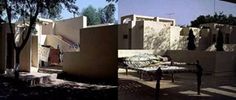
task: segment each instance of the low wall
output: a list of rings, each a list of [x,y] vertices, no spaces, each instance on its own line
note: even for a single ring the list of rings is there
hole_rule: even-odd
[[[230,73],[234,72],[235,75],[236,69],[236,53],[232,52],[217,52],[216,55],[216,65],[215,70],[216,74],[219,74]]]
[[[130,57],[136,55],[147,53],[149,54],[153,54],[154,52],[154,50],[118,50],[118,57]]]
[[[234,73],[236,68],[235,65],[235,53],[231,52],[214,52],[202,51],[198,51],[180,50],[169,50],[165,53],[168,55],[175,61],[185,62],[192,63],[196,62],[196,60],[199,60],[204,70],[204,73],[217,74],[225,72],[232,72]]]
[[[86,28],[81,30],[81,45],[80,52],[66,52],[65,51],[62,66],[63,64],[63,71],[67,73],[89,79],[117,79],[117,46],[118,48],[117,41],[117,34],[118,28],[115,24],[111,26],[97,27],[90,28]]]

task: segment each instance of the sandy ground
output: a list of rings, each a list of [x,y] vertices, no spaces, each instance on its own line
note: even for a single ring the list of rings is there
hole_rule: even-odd
[[[234,76],[218,76],[204,75],[202,79],[202,82],[201,95],[197,95],[196,84],[196,78],[195,74],[191,73],[186,73],[184,74],[175,74],[175,82],[173,83],[172,84],[170,76],[166,75],[164,77],[162,81],[161,79],[161,85],[160,96],[159,100],[236,100],[236,77]],[[138,74],[134,71],[130,71],[128,75],[125,75],[124,71],[123,70],[119,70],[119,83],[118,96],[119,100],[155,100],[155,86],[156,82],[154,81],[146,81],[138,78]]]

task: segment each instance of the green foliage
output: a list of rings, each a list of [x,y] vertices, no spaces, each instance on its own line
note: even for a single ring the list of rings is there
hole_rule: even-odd
[[[84,9],[83,8],[82,15],[87,17],[87,21],[88,25],[94,25],[108,23],[114,23],[115,21],[114,14],[116,9],[114,4],[112,3],[109,4],[103,8],[99,8],[97,9],[92,6],[91,5]]]
[[[101,22],[100,17],[98,12],[94,7],[90,5],[91,6],[86,7],[88,8],[83,9],[82,14],[82,15],[87,17],[87,24],[90,25],[94,25],[102,23]]]
[[[104,23],[114,23],[115,21],[114,14],[116,9],[114,4],[111,3],[109,4],[102,9],[102,16],[101,14],[100,18],[103,24]]]
[[[193,33],[193,31],[194,30],[190,29],[188,39],[187,37],[188,41],[188,45],[187,46],[188,50],[195,50],[196,49],[195,42],[195,37]]]
[[[194,27],[199,27],[200,24],[211,23],[227,24],[232,25],[236,25],[236,17],[231,14],[227,16],[228,15],[223,14],[223,12],[218,13],[220,14],[215,13],[213,16],[209,15],[203,16],[205,15],[199,15],[201,16],[197,17],[197,19],[193,21],[191,21],[191,26]]]
[[[215,46],[217,51],[224,51],[223,46],[224,41],[223,40],[223,34],[221,30],[221,28],[218,32],[218,34],[216,44]]]
[[[3,0],[0,0],[0,23],[4,21],[2,17],[3,17],[4,6],[3,5]]]

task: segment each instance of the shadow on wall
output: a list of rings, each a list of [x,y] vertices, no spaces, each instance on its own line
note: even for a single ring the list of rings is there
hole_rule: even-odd
[[[109,79],[114,80],[112,79],[117,79],[117,57],[118,59],[117,52],[117,40],[118,26],[116,25],[112,25],[110,26],[96,27],[90,28],[86,28],[81,30],[81,45],[80,52],[65,52],[64,55],[64,59],[63,57],[64,62],[62,63],[63,67],[63,71],[69,74],[70,74],[81,77],[91,79]]]
[[[144,49],[149,49],[154,50],[155,53],[159,54],[163,54],[165,51],[170,49],[170,27],[163,28],[158,32],[152,27],[145,27],[144,42]]]

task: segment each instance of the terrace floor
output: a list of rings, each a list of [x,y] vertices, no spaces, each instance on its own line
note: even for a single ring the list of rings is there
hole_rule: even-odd
[[[197,95],[196,88],[196,78],[195,74],[191,73],[184,73],[182,74],[175,74],[175,82],[173,83],[171,82],[171,78],[168,76],[164,76],[164,80],[161,80],[161,85],[160,96],[159,100],[236,100],[236,77],[232,75],[230,76],[218,76],[204,75],[202,78],[202,82],[201,95]],[[118,74],[119,79],[118,98],[120,100],[155,100],[155,86],[156,82],[154,81],[145,81],[141,79],[140,79],[135,71],[129,71],[128,75],[125,74],[124,70],[119,70]]]
[[[20,80],[15,80],[14,77],[6,75],[0,75],[0,100],[116,100],[117,98],[117,86],[111,85],[106,85],[94,84],[79,82],[71,81],[63,79],[56,79],[57,75],[55,74],[61,70],[59,68],[58,71],[54,68],[44,68],[46,69],[41,69],[40,71],[45,73],[31,72],[33,73],[20,73]],[[39,84],[26,84],[27,80],[26,82],[21,80],[22,79],[29,79],[32,81],[40,79],[45,76],[49,76],[49,81]]]

